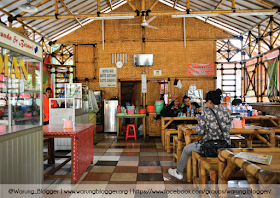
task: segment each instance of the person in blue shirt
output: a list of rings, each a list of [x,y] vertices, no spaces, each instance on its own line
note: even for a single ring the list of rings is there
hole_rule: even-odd
[[[199,121],[197,126],[196,131],[198,135],[204,135],[202,141],[192,143],[185,146],[182,153],[180,160],[176,169],[169,168],[168,173],[173,176],[180,180],[183,179],[183,172],[185,168],[189,158],[194,150],[196,152],[201,154],[200,147],[205,141],[212,140],[225,139],[229,145],[231,144],[230,140],[230,136],[229,132],[231,124],[231,118],[229,114],[223,107],[219,106],[221,99],[221,95],[222,93],[220,89],[215,90],[217,91],[209,91],[206,95],[206,104],[208,108],[204,109],[201,114],[201,117]],[[209,108],[210,108],[216,113],[217,119],[213,113]],[[218,120],[221,126],[222,132],[219,128]]]

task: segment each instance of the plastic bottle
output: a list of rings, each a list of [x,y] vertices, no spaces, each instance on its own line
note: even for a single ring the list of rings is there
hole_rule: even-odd
[[[236,106],[234,104],[232,107],[232,113],[236,113]]]
[[[194,111],[192,107],[191,112],[191,117],[194,117]]]
[[[187,112],[187,117],[190,117],[190,111],[188,107]]]

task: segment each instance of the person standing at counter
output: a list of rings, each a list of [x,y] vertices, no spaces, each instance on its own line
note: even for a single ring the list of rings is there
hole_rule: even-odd
[[[46,87],[46,92],[43,97],[43,124],[45,125],[49,124],[49,98],[51,98],[52,94],[52,90],[49,86],[47,89]],[[51,106],[52,104],[52,108],[53,108],[57,107],[57,103],[54,101],[52,101]]]

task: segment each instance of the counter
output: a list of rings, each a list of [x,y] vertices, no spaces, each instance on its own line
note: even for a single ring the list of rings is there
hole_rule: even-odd
[[[267,114],[272,115],[278,117],[280,117],[280,103],[250,103],[250,104],[253,108],[254,109],[264,112]]]
[[[37,127],[25,125],[19,125],[17,126],[12,126],[8,131],[8,126],[0,126],[0,184],[43,184],[43,127],[41,126]]]
[[[146,118],[146,130],[147,136],[155,136],[160,137],[161,135],[161,119],[155,120],[156,116],[161,114],[159,113],[149,113],[149,114]]]

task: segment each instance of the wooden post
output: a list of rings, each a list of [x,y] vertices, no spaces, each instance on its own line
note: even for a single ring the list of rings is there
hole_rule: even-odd
[[[97,12],[101,13],[100,12],[100,0],[97,0]]]
[[[58,0],[55,0],[55,14],[58,14]]]
[[[190,0],[186,0],[186,3],[187,7],[186,5],[188,11],[189,9],[190,11]]]
[[[118,84],[118,95],[119,101],[118,99],[119,102],[120,107],[121,105],[121,82],[120,81],[116,84]]]
[[[191,175],[192,177],[191,172],[191,164],[192,160],[190,155],[188,162],[187,163],[187,169],[186,167],[187,175],[187,182],[191,182]],[[191,134],[188,134],[186,137],[186,146],[190,144],[191,142]],[[190,128],[189,130],[191,130]]]
[[[235,9],[235,0],[232,0],[232,9]]]
[[[273,17],[270,17],[270,32],[272,33],[273,31]],[[273,35],[274,34],[270,34],[270,42],[271,50],[273,47]]]
[[[259,95],[260,95],[259,92],[259,88],[260,82],[259,84],[260,79],[259,72],[260,74],[259,69],[260,61],[258,60],[260,60],[258,56],[257,61],[256,71],[257,69],[256,73],[257,77],[257,82],[256,86],[257,90],[256,89],[257,98],[257,102],[260,102],[259,98],[260,100]]]

